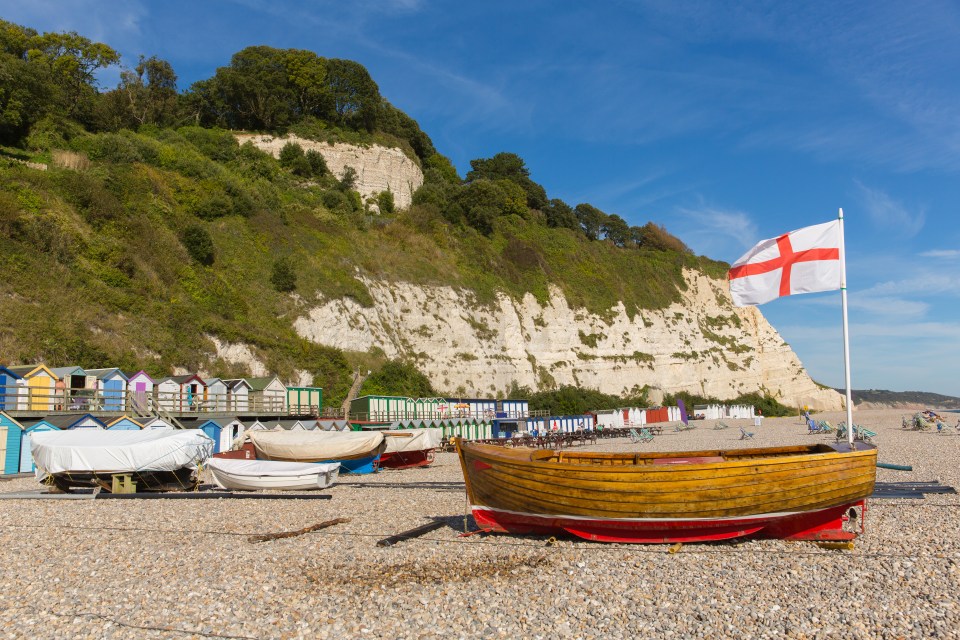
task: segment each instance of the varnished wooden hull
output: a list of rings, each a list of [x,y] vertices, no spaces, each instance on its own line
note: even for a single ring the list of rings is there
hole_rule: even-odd
[[[854,451],[844,450],[846,445],[817,445],[744,450],[630,454],[579,453],[513,449],[460,442],[458,448],[470,501],[479,527],[516,533],[566,531],[587,539],[626,542],[679,542],[723,539],[748,536],[794,539],[840,540],[854,538],[855,533],[842,530],[848,508],[859,505],[872,493],[875,480],[876,448],[860,442]]]

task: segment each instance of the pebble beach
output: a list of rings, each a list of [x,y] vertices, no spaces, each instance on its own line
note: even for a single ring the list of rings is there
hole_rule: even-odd
[[[606,544],[543,536],[478,535],[462,538],[457,535],[475,527],[467,509],[461,469],[454,453],[440,453],[431,467],[340,478],[326,493],[330,500],[0,500],[0,638],[892,638],[960,638],[960,495],[928,495],[923,499],[869,499],[864,533],[849,550],[824,549],[812,543],[769,540],[675,546]],[[872,410],[855,412],[855,422],[875,431],[880,462],[913,466],[913,471],[877,470],[877,482],[935,481],[960,488],[960,436],[953,413],[948,434],[902,430],[900,418],[910,411]],[[602,441],[588,449],[608,451],[669,451],[808,443],[833,437],[811,434],[797,417],[764,419],[761,426],[733,419],[728,429],[714,429],[714,420],[698,421],[694,430],[677,432],[668,427],[650,443],[632,444],[628,438]],[[421,537],[379,548],[377,540],[438,519],[445,525]],[[252,535],[299,530],[338,517],[350,521],[299,536],[260,542],[248,541]],[[38,490],[35,478],[0,480],[0,493]],[[845,418],[839,412],[816,415],[835,424]],[[756,434],[751,441],[740,440],[739,425]]]

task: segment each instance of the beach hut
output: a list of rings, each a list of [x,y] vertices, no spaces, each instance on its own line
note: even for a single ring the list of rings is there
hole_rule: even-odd
[[[155,384],[154,379],[144,371],[141,370],[135,373],[127,375],[127,390],[128,406],[130,410],[139,413],[146,413],[152,409],[152,402]]]
[[[287,387],[287,405],[290,415],[309,416],[319,416],[322,408],[322,389],[317,387]]]
[[[61,430],[90,429],[107,429],[107,423],[89,413],[80,415],[74,414],[65,414],[49,415],[44,418],[45,422]]]
[[[236,418],[222,421],[221,440],[221,451],[226,451],[231,449],[234,441],[241,436],[248,428],[247,423]]]
[[[127,416],[122,416],[107,422],[107,430],[119,431],[124,430],[138,431],[142,429],[143,425],[139,422]]]
[[[156,383],[158,405],[164,410],[172,412],[189,412],[198,410],[204,400],[206,386],[203,380],[195,374],[176,376],[167,376]]]
[[[105,368],[101,369],[86,369],[87,376],[92,376],[96,378],[97,399],[96,406],[103,411],[124,411],[126,407],[127,377],[119,368]]]
[[[392,396],[364,395],[351,401],[350,410],[350,415],[360,422],[386,422],[410,419],[415,417],[413,409],[414,401],[406,397]]]
[[[170,430],[176,428],[173,424],[165,419],[158,417],[148,417],[141,420],[143,430],[157,429]]]
[[[45,420],[25,420],[21,422],[23,428],[20,441],[18,472],[23,473],[29,473],[35,471],[35,467],[32,456],[30,445],[32,434],[37,432],[59,430],[56,426],[51,424]]]
[[[213,412],[222,412],[227,410],[228,390],[226,382],[219,378],[205,378],[206,388],[206,398],[203,406],[203,410]]]
[[[4,366],[0,366],[0,411],[13,411],[26,409],[27,395],[27,384],[21,376]]]
[[[223,381],[227,388],[227,410],[232,412],[243,413],[249,411],[249,399],[250,385],[246,380],[242,379],[231,379]]]
[[[0,411],[0,461],[2,465],[0,471],[5,474],[14,474],[19,472],[21,440],[24,428],[21,423],[3,411]]]
[[[82,367],[54,367],[50,369],[57,378],[55,385],[57,397],[55,410],[65,409],[69,411],[86,411],[90,409],[90,400],[93,396],[97,385],[89,386],[89,383],[92,379]]]
[[[215,420],[203,418],[197,419],[181,419],[180,422],[184,429],[197,429],[201,431],[213,440],[214,444],[214,453],[218,453],[223,450],[230,449],[229,445],[225,447],[223,445],[223,426],[221,422]]]
[[[269,377],[248,378],[247,381],[250,387],[249,398],[251,407],[256,411],[276,413],[282,413],[286,411],[286,401],[287,389],[277,376]]]
[[[57,378],[55,374],[43,364],[37,365],[11,366],[6,369],[25,381],[28,399],[26,408],[32,411],[51,411],[55,409],[56,403],[55,386]]]
[[[515,418],[522,418],[529,415],[529,404],[527,400],[504,400],[498,402],[497,417]],[[500,412],[506,415],[500,416]]]

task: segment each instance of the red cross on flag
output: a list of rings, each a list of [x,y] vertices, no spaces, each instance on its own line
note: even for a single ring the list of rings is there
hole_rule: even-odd
[[[840,259],[842,240],[841,222],[837,220],[789,232],[776,238],[761,241],[734,263],[728,274],[731,293],[735,306],[759,305],[779,297],[802,293],[836,290],[842,288],[842,271]]]

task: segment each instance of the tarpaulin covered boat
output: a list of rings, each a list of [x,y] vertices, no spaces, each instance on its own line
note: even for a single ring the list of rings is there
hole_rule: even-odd
[[[137,490],[184,490],[196,488],[198,482],[197,471],[199,465],[213,454],[214,441],[200,430],[163,430],[121,431],[84,429],[73,431],[54,431],[35,433],[31,441],[31,451],[36,464],[36,477],[42,481],[49,481],[62,490],[74,487],[96,485],[110,492],[114,475],[128,474],[135,480]]]
[[[329,487],[336,481],[341,463],[303,463],[256,460],[228,459],[213,457],[206,463],[219,487],[234,490],[315,490]]]
[[[457,440],[458,451],[475,520],[481,528],[510,533],[554,533],[561,530],[592,541],[659,543],[719,540],[741,537],[758,537],[803,540],[851,540],[858,534],[844,528],[851,507],[863,507],[875,484],[877,449],[869,443],[844,443],[748,449],[662,453],[597,453],[507,448]]]
[[[348,471],[354,473],[370,473],[376,470],[379,457],[386,447],[383,434],[379,432],[295,431],[277,431],[255,430],[246,432],[245,437],[253,444],[258,459],[293,462],[341,462],[341,471]]]
[[[442,428],[414,428],[410,429],[388,430],[382,432],[386,441],[386,448],[380,459],[380,467],[399,469],[430,465],[434,459],[436,449],[440,446],[442,439]]]

